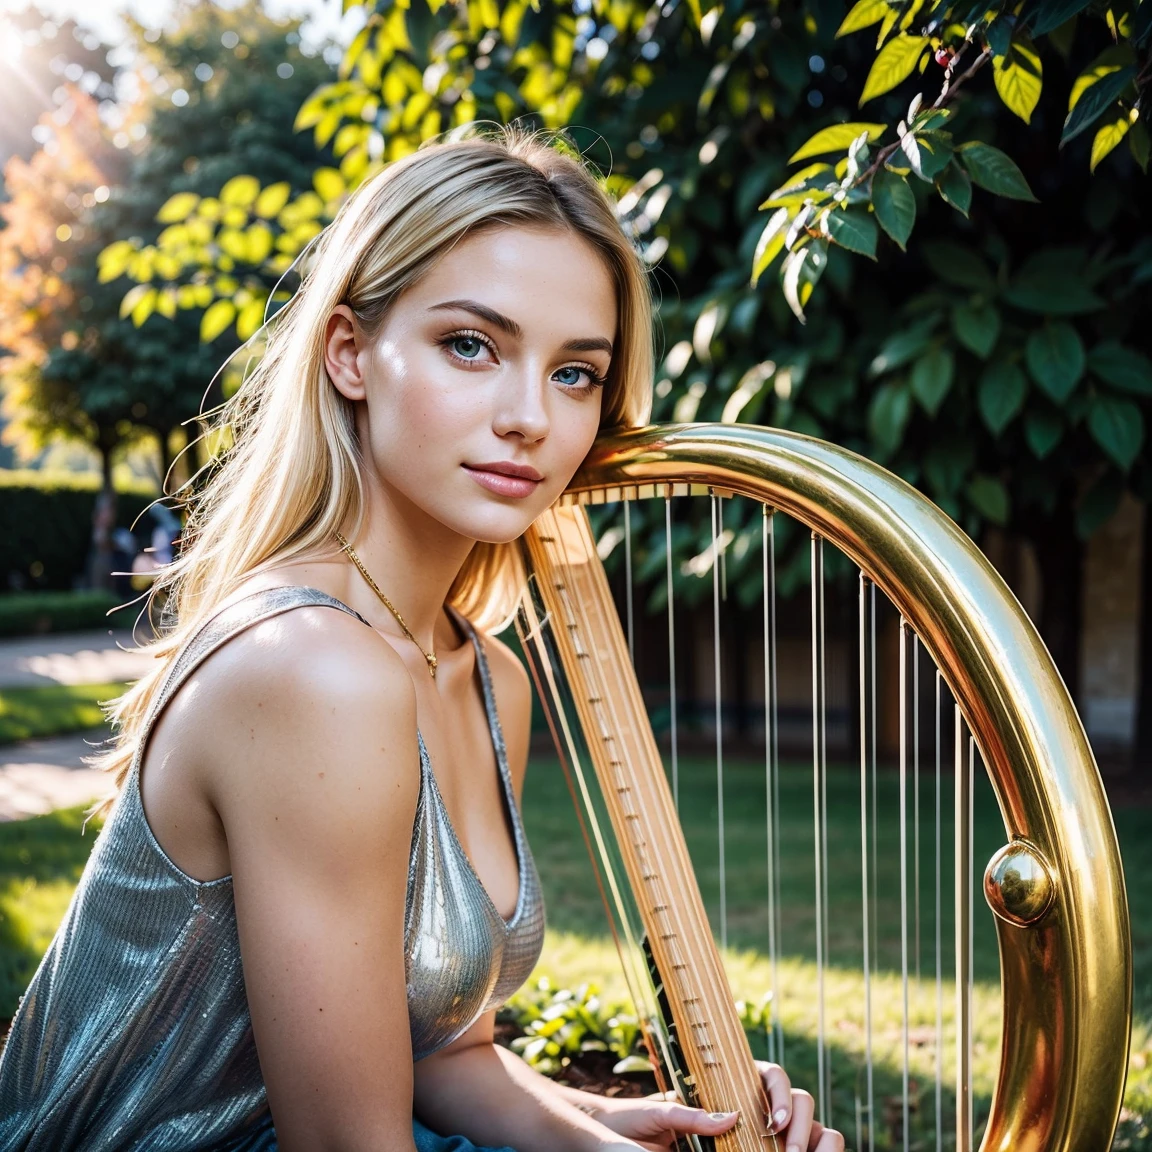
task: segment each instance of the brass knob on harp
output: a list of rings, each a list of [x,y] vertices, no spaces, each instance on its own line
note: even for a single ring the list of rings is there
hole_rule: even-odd
[[[1016,840],[997,851],[989,862],[984,874],[984,890],[987,901],[994,913],[1008,923],[1021,927],[1031,926],[1043,918],[1055,899],[1056,885],[1051,868],[1038,849],[1027,841]]]

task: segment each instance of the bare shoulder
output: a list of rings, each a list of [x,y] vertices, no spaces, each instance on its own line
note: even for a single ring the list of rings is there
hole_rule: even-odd
[[[532,687],[527,671],[519,658],[509,646],[495,636],[484,634],[483,639],[499,715],[516,792],[520,795],[527,767],[532,705]]]
[[[271,795],[284,797],[289,785],[303,797],[347,788],[356,791],[386,788],[379,765],[406,759],[411,769],[395,782],[407,794],[418,782],[415,690],[402,660],[388,643],[356,618],[330,607],[301,606],[250,626],[213,654],[214,674],[202,687],[214,722],[205,737],[211,771],[208,784],[227,827],[228,810],[241,811]],[[307,805],[303,814],[321,812]]]

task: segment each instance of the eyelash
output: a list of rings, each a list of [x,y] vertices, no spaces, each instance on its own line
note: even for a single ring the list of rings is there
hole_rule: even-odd
[[[447,348],[455,361],[463,363],[473,363],[470,359],[452,352],[450,345],[457,340],[464,338],[474,339],[485,345],[492,353],[496,351],[489,338],[479,331],[471,329],[462,329],[447,334],[436,342],[441,346]],[[589,378],[590,383],[582,387],[563,385],[567,390],[575,392],[588,392],[605,384],[606,378],[598,373],[591,364],[575,363],[563,367],[576,369],[585,373]]]

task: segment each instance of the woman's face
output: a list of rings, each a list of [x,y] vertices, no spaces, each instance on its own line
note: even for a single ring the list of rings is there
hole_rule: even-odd
[[[584,239],[560,230],[500,227],[468,235],[395,302],[378,334],[368,342],[346,307],[336,308],[328,328],[328,369],[335,385],[357,404],[358,431],[367,457],[387,496],[403,515],[423,512],[462,537],[493,542],[512,541],[558,497],[589,450],[598,430],[603,388],[617,337],[617,303],[612,279],[601,257]]]

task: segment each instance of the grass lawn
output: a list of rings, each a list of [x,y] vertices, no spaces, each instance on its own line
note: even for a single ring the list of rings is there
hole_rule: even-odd
[[[548,901],[549,932],[540,969],[561,987],[594,980],[609,999],[626,994],[563,776],[554,761],[542,758],[531,766],[524,802],[525,820]],[[81,837],[82,812],[73,810],[0,826],[0,1017],[10,1016],[59,920],[95,837],[94,822]],[[855,1147],[855,1108],[863,1084],[859,1066],[863,1044],[858,773],[848,767],[829,772],[829,966],[824,982],[835,1122]],[[782,956],[777,1002],[785,1033],[785,1060],[796,1084],[815,1087],[816,984],[811,770],[797,766],[784,769],[781,780],[783,923]],[[758,1002],[772,984],[767,946],[763,768],[758,764],[730,762],[726,766],[728,951],[725,960],[736,996]],[[1135,1134],[1152,1122],[1152,887],[1141,881],[1152,869],[1152,811],[1122,807],[1115,815],[1128,881],[1136,958],[1135,1023],[1126,1105],[1129,1115],[1115,1149],[1152,1149],[1152,1136]],[[884,937],[872,988],[878,1148],[890,1148],[899,1115],[901,1033],[898,874],[894,860],[880,856],[877,916]],[[912,1074],[916,1101],[912,1147],[935,1148],[935,863],[931,832],[934,800],[930,778],[922,784],[920,963],[923,982],[912,986]],[[981,900],[976,909],[975,1090],[978,1116],[986,1112],[996,1067],[1000,1022],[996,945],[990,914]],[[707,764],[683,763],[681,810],[706,903],[714,911],[718,884],[715,781]],[[953,878],[949,866],[942,868],[945,1047],[943,1059],[945,1146],[953,1108],[953,1067],[950,896]],[[1002,825],[989,787],[977,787],[975,855],[979,868],[1002,842]],[[882,772],[879,783],[878,841],[885,852],[897,844],[897,778]],[[945,793],[943,841],[950,856],[950,791]]]
[[[40,736],[50,736],[102,726],[106,719],[98,703],[119,696],[128,685],[120,683],[102,683],[86,685],[53,685],[4,689],[0,694],[0,745]]]

